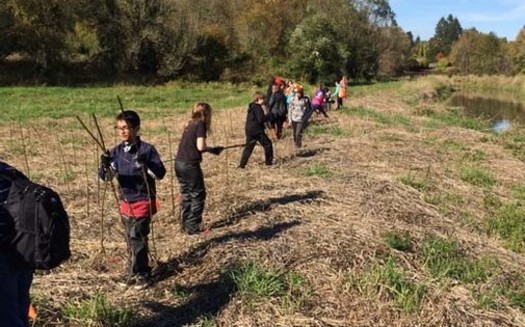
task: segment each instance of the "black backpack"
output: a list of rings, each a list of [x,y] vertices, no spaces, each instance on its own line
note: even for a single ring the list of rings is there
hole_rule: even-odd
[[[22,268],[50,270],[58,266],[71,256],[70,247],[70,227],[68,215],[58,194],[48,187],[34,183],[21,174],[12,176],[0,174],[0,176],[10,181],[11,185],[4,207],[13,219],[14,225],[14,236],[11,242],[13,258],[17,266]]]

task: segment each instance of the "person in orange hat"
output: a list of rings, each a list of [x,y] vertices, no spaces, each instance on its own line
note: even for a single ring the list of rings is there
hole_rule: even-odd
[[[307,121],[305,121],[307,113],[311,110],[311,105],[310,101],[308,97],[304,96],[304,91],[302,85],[296,84],[294,90],[294,97],[291,102],[289,109],[288,117],[293,129],[294,143],[296,148],[302,148],[302,134],[305,127]]]

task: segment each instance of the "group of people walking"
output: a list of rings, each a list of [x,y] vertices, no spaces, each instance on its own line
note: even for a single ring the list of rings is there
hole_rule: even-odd
[[[151,227],[151,219],[158,211],[156,181],[163,179],[166,174],[166,169],[155,146],[143,140],[140,136],[141,120],[139,114],[132,110],[122,110],[115,118],[116,128],[121,143],[101,154],[98,172],[99,178],[105,181],[116,179],[118,183],[121,219],[126,231],[125,236],[129,254],[129,263],[124,277],[119,284],[140,289],[150,285],[152,269],[149,263],[149,253],[148,238]],[[242,169],[246,167],[255,146],[258,142],[264,149],[265,165],[270,166],[274,164],[272,139],[277,141],[283,137],[283,127],[290,126],[293,132],[294,143],[299,149],[302,145],[302,134],[312,114],[316,112],[328,118],[324,105],[331,99],[326,97],[327,90],[320,89],[315,92],[312,100],[305,96],[303,87],[299,84],[285,81],[277,76],[271,80],[267,93],[256,92],[248,107],[245,127],[246,141],[238,167]],[[175,172],[180,188],[181,225],[183,232],[189,235],[199,234],[202,230],[202,219],[206,197],[206,191],[201,163],[205,152],[218,156],[225,148],[218,146],[212,147],[207,144],[207,137],[212,127],[212,107],[207,103],[200,102],[192,108],[189,121],[185,125],[175,157]],[[33,271],[19,268],[10,259],[10,244],[13,233],[12,217],[3,208],[11,183],[0,175],[0,322],[15,327],[27,327],[27,310],[29,303],[29,292]],[[346,95],[339,90],[346,92],[346,79],[343,78],[336,89],[338,108],[342,108],[342,99]],[[18,171],[4,162],[0,162],[0,174],[4,171]]]
[[[305,95],[303,86],[290,80],[286,82],[283,78],[276,76],[270,81],[266,97],[260,92],[256,93],[248,108],[245,130],[246,136],[246,145],[242,154],[239,168],[245,168],[256,143],[260,144],[264,150],[266,165],[273,165],[273,148],[271,139],[278,140],[282,138],[284,125],[291,127],[295,146],[301,149],[303,132],[307,126],[313,113],[320,115],[325,119],[329,118],[327,112],[333,102],[331,93],[328,87],[321,86],[314,91],[312,99]],[[340,81],[335,81],[336,87],[334,94],[338,100],[336,110],[342,109],[343,101],[346,97],[347,79],[343,76]],[[269,130],[270,138],[264,131]]]

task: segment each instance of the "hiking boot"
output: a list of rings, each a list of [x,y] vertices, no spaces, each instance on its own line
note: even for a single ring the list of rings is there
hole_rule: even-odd
[[[151,284],[150,278],[146,276],[140,276],[140,275],[135,278],[135,283],[133,284],[133,288],[139,290],[144,289],[150,286]]]

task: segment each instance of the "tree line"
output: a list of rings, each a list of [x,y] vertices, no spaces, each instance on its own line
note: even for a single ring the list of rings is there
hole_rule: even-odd
[[[450,16],[436,25],[436,36],[428,41],[415,40],[398,26],[388,0],[91,0],[5,0],[0,3],[0,64],[3,68],[0,78],[0,82],[5,83],[29,80],[63,83],[83,81],[107,80],[124,76],[160,82],[176,79],[199,81],[261,82],[267,79],[270,74],[281,74],[312,83],[332,83],[342,75],[365,80],[400,75],[407,71],[424,68],[436,61],[442,66],[450,66],[455,61],[459,70],[470,73],[516,73],[523,70],[525,52],[522,41],[510,42],[474,31],[463,31],[457,20]],[[481,64],[465,57],[465,53],[480,56]]]

